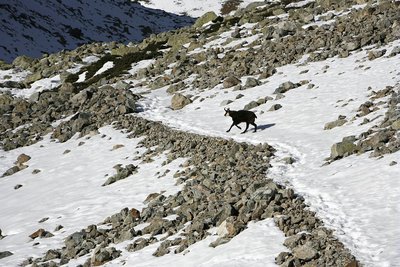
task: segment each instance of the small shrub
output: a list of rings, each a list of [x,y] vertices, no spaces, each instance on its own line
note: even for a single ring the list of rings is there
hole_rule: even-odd
[[[73,37],[77,39],[82,39],[83,35],[82,31],[80,30],[82,29],[76,28],[70,28],[68,31],[69,34]]]
[[[83,89],[94,83],[95,83],[104,78],[111,79],[109,78],[117,77],[125,73],[130,69],[132,64],[143,60],[155,58],[156,56],[160,55],[159,49],[166,48],[163,46],[165,42],[155,42],[149,44],[146,48],[138,52],[132,52],[120,57],[114,55],[108,54],[104,56],[96,62],[82,69],[81,70],[78,75],[83,72],[87,71],[86,78],[87,76],[87,80],[77,85],[78,89]],[[111,68],[98,75],[93,76],[107,61],[112,61],[115,65]]]
[[[66,79],[65,78],[65,83],[74,83],[78,80],[79,76],[79,75],[75,73],[76,74],[72,74],[68,75]]]

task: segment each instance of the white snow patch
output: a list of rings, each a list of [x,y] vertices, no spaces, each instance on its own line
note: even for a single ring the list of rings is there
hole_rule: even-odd
[[[114,62],[110,61],[107,62],[98,70],[97,71],[93,76],[99,75],[100,74],[114,67]]]
[[[87,79],[86,78],[87,71],[84,72],[79,75],[77,82],[76,80],[77,83],[83,82]]]

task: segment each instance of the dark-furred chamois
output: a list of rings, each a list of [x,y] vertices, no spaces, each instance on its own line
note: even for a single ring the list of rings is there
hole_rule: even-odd
[[[257,129],[257,125],[255,124],[255,120],[257,117],[254,112],[245,110],[241,110],[235,111],[228,108],[226,109],[225,107],[225,116],[229,116],[232,118],[233,122],[229,129],[225,132],[229,132],[234,125],[240,129],[242,128],[237,125],[243,122],[247,123],[246,124],[246,128],[242,133],[246,132],[249,126],[249,124],[251,124],[255,127],[254,131],[255,133]]]

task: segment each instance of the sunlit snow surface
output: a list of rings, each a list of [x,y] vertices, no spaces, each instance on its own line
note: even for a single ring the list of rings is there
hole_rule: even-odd
[[[212,1],[208,0],[198,0],[194,1],[188,0],[152,0],[148,1],[141,1],[140,3],[145,6],[152,8],[164,10],[171,13],[180,14],[186,14],[193,17],[200,17],[205,13],[209,11],[213,11],[217,14],[220,14],[220,11],[225,0],[216,0]],[[245,7],[249,4],[253,2],[258,2],[254,0],[245,0],[240,2],[240,7]]]
[[[273,165],[267,176],[292,187],[305,198],[311,209],[316,211],[328,227],[335,229],[335,234],[354,254],[365,266],[395,266],[400,260],[400,228],[397,224],[400,220],[400,165],[389,166],[392,161],[400,162],[400,152],[378,158],[370,158],[369,153],[359,156],[351,156],[335,162],[327,166],[322,166],[329,155],[331,146],[346,136],[359,134],[382,121],[387,105],[380,106],[380,110],[365,116],[374,122],[361,125],[365,117],[350,120],[356,115],[358,107],[369,99],[370,92],[383,89],[387,86],[400,85],[400,56],[384,57],[371,61],[366,59],[367,51],[362,51],[346,58],[334,58],[321,62],[285,66],[278,69],[278,73],[266,80],[264,85],[241,91],[235,91],[217,86],[214,90],[197,93],[200,97],[193,103],[178,111],[173,111],[169,108],[171,99],[164,88],[152,91],[141,103],[146,111],[140,115],[149,119],[160,121],[172,127],[191,132],[233,139],[240,142],[247,142],[255,144],[267,142],[278,150]],[[225,132],[231,124],[231,119],[223,116],[224,112],[220,102],[229,99],[235,101],[227,106],[234,110],[241,109],[249,102],[267,96],[275,97],[274,90],[285,81],[299,82],[305,79],[316,86],[312,89],[307,89],[307,84],[286,93],[283,99],[269,101],[265,104],[253,109],[256,113],[259,130],[253,134],[251,126],[248,133],[240,135],[240,130],[235,128],[229,133]],[[331,130],[324,130],[325,123],[336,120],[339,115],[346,115],[349,120],[345,125]],[[297,162],[291,166],[283,163],[281,159],[288,156],[294,157]],[[278,103],[283,106],[280,110],[272,112],[268,111],[272,105]],[[399,42],[397,41],[386,47],[388,54]],[[235,100],[237,94],[244,94],[242,98]],[[200,102],[201,97],[206,100]],[[300,74],[305,70],[309,72]]]

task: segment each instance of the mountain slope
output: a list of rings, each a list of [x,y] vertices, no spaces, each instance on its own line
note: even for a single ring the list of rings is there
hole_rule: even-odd
[[[146,8],[137,3],[129,1],[97,0],[84,2],[79,0],[67,1],[45,1],[41,0],[27,1],[18,0],[1,4],[0,39],[0,59],[10,62],[17,56],[24,55],[35,57],[39,57],[44,53],[53,53],[65,49],[73,49],[82,44],[92,42],[109,42],[113,41],[120,42],[139,41],[153,33],[158,33],[190,25],[193,21],[190,17],[172,14],[163,11]]]

